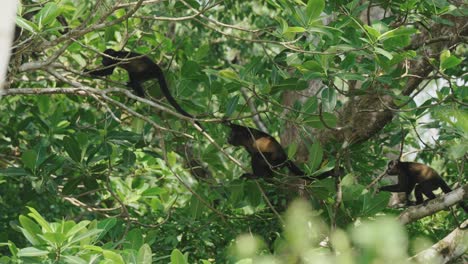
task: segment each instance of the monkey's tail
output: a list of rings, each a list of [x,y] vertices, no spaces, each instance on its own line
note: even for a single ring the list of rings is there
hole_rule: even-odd
[[[441,179],[440,183],[440,187],[444,193],[447,193],[452,191],[452,190],[443,179],[442,181]]]
[[[185,116],[190,118],[194,118],[194,116],[193,116],[187,112],[179,105],[175,99],[171,94],[168,87],[166,80],[162,71],[160,68],[156,68],[157,74],[157,78],[161,89],[164,95],[172,106],[181,114]],[[203,130],[205,129],[204,128],[199,122],[195,120],[194,123],[195,123]]]
[[[326,172],[316,176],[307,176],[296,164],[290,160],[288,160],[286,164],[286,165],[291,172],[295,175],[307,180],[321,180],[333,175],[332,173]]]
[[[296,165],[290,160],[289,159],[286,163],[286,165],[291,172],[295,175],[299,176],[303,176],[305,175],[303,171]]]

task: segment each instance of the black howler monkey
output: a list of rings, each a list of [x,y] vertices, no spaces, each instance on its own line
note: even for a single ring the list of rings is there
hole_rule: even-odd
[[[234,146],[243,146],[251,156],[252,173],[245,173],[240,177],[252,179],[261,178],[269,178],[273,175],[273,171],[285,167],[287,167],[293,174],[310,180],[299,167],[296,166],[292,161],[288,159],[287,155],[283,148],[275,138],[268,134],[253,128],[234,124],[228,122],[224,122],[232,129],[228,138],[228,143]],[[312,179],[322,179],[331,175],[325,173]]]
[[[165,78],[162,69],[148,57],[148,56],[133,52],[121,51],[116,51],[112,49],[108,49],[103,52],[107,56],[103,56],[102,61],[104,68],[92,70],[85,70],[85,72],[93,76],[104,76],[111,75],[116,67],[120,67],[127,71],[129,76],[129,80],[127,86],[132,88],[137,95],[141,97],[145,97],[145,92],[142,86],[142,83],[153,78],[157,80],[164,95],[172,106],[180,113],[185,116],[192,118],[195,118],[183,109],[176,101],[170,92]],[[202,127],[199,122],[195,121],[196,124]]]
[[[432,192],[440,187],[445,194],[452,190],[436,171],[432,168],[424,164],[413,162],[404,162],[397,160],[393,160],[389,162],[386,172],[389,175],[398,175],[398,184],[380,187],[378,191],[401,192],[405,192],[407,205],[411,205],[411,201],[409,200],[409,196],[414,188],[415,190],[416,204],[420,204],[424,203],[423,194],[430,200],[436,198],[436,195]],[[466,212],[468,212],[468,208],[462,201],[460,204]]]

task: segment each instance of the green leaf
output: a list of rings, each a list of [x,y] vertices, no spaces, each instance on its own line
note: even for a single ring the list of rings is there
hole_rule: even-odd
[[[22,227],[23,227],[21,230],[23,234],[30,243],[35,246],[35,245],[39,245],[44,241],[37,235],[42,234],[41,228],[36,223],[26,216],[20,215],[19,217],[19,221]]]
[[[219,76],[232,80],[236,80],[236,82],[239,78],[238,74],[232,70],[229,69],[219,70]]]
[[[383,49],[376,47],[374,48],[375,52],[384,56],[390,60],[393,58],[393,55],[389,52]]]
[[[309,0],[307,4],[306,11],[309,21],[309,23],[320,16],[320,15],[323,11],[325,6],[325,1],[323,0]]]
[[[205,207],[195,195],[192,195],[191,198],[190,203],[190,207],[191,217],[194,219],[196,219],[201,216]]]
[[[283,80],[278,84],[273,86],[271,89],[271,94],[273,94],[286,90],[302,90],[307,88],[308,86],[307,82],[296,78],[288,78],[290,79]]]
[[[302,27],[288,27],[288,28],[284,33],[284,34],[291,33],[300,33],[305,32],[305,29]]]
[[[91,230],[90,230],[77,236],[70,241],[67,245],[67,246],[81,241],[85,239],[90,238],[99,234],[104,230],[98,229],[93,229]]]
[[[34,247],[27,247],[19,250],[18,255],[20,257],[34,257],[45,256],[49,254],[49,251],[41,250]]]
[[[25,167],[33,171],[36,169],[37,163],[37,154],[35,150],[31,149],[26,151],[22,154],[22,161]]]
[[[364,197],[361,214],[363,217],[368,216],[374,216],[376,213],[380,212],[387,207],[388,201],[390,194],[390,193],[381,192],[374,196],[370,193],[365,194]]]
[[[332,89],[328,87],[324,89],[323,89],[321,93],[322,102],[323,106],[325,112],[333,111],[336,105],[337,99],[337,97],[335,89]]]
[[[160,195],[165,194],[168,192],[164,189],[159,187],[153,187],[144,191],[141,196],[147,198],[158,198]]]
[[[18,177],[30,175],[24,168],[20,168],[10,167],[12,168],[8,168],[1,170],[0,171],[0,175],[3,175],[7,177]]]
[[[125,263],[122,257],[118,254],[112,251],[108,250],[104,250],[103,253],[103,255],[105,260],[109,260],[114,264],[125,264]]]
[[[174,249],[171,254],[171,264],[188,264],[184,256],[178,249]]]
[[[31,207],[26,207],[32,212],[27,215],[31,217],[47,232],[53,232],[53,231],[50,225],[38,212],[38,211]]]
[[[67,237],[72,237],[79,232],[87,228],[85,227],[88,226],[90,222],[91,221],[86,220],[82,220],[84,221],[80,221],[77,225],[76,223],[66,234]]]
[[[309,151],[310,151],[309,155],[308,164],[311,170],[315,171],[319,166],[322,161],[323,157],[323,150],[319,142],[316,142],[312,144]]]
[[[151,249],[149,245],[145,243],[145,244],[142,245],[138,252],[137,263],[146,264],[151,264],[152,262],[152,253]]]
[[[30,21],[25,19],[18,16],[16,18],[16,24],[23,29],[24,29],[31,32],[36,32],[40,31],[37,25]]]
[[[414,28],[404,27],[399,27],[399,28],[391,30],[388,31],[382,34],[379,38],[379,40],[383,41],[392,38],[397,38],[405,36],[411,36],[419,32],[418,31],[418,30]]]
[[[51,244],[56,244],[60,246],[63,242],[67,240],[67,238],[64,234],[56,232],[47,232],[43,234],[44,239],[48,241]]]
[[[370,40],[372,41],[373,42],[379,38],[381,34],[380,35],[379,31],[374,28],[367,25],[364,25],[364,27],[368,34],[372,37],[374,38]]]
[[[453,68],[459,65],[462,61],[462,60],[457,57],[453,55],[450,56],[446,58],[442,59],[441,60],[440,68],[443,70]]]
[[[97,228],[104,231],[99,234],[98,239],[100,239],[116,225],[117,221],[117,219],[115,218],[109,218],[102,220],[97,223]]]
[[[49,2],[42,8],[36,16],[38,22],[39,28],[43,28],[43,26],[49,24],[55,20],[57,16],[59,16],[61,11],[60,10],[56,4],[52,2]]]
[[[139,249],[140,249],[141,246],[143,246],[143,235],[141,230],[136,228],[131,230],[130,230],[125,238],[124,245],[124,249],[134,249],[135,251]]]
[[[235,95],[235,96],[230,98],[227,104],[226,111],[226,116],[231,116],[234,112],[238,104],[240,97],[239,95]]]
[[[298,146],[296,142],[294,142],[290,144],[287,149],[288,152],[287,153],[288,158],[290,158],[290,159],[295,156],[295,155],[297,151]]]
[[[80,163],[82,159],[81,158],[81,150],[78,143],[73,137],[67,136],[63,138],[63,146],[65,150],[72,160],[73,160]]]
[[[65,263],[70,264],[88,264],[89,262],[79,257],[75,256],[73,256],[65,255],[61,257],[65,260],[66,260]]]

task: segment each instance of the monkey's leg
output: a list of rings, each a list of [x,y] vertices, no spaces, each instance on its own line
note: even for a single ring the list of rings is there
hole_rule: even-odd
[[[429,200],[424,201],[420,201],[425,204],[428,202],[428,201],[436,198],[435,193],[434,195],[433,190],[437,188],[439,186],[435,185],[432,185],[434,184],[430,182],[424,183],[424,182],[418,185],[421,186],[421,190],[428,199]]]
[[[130,78],[130,80],[127,84],[127,86],[133,89],[136,94],[140,97],[144,98],[145,96],[145,92],[143,88],[138,80],[133,80],[135,79]]]
[[[422,192],[423,194],[422,186],[423,185],[419,184],[417,186],[416,184],[415,190],[416,204],[422,204],[423,202],[423,197]]]

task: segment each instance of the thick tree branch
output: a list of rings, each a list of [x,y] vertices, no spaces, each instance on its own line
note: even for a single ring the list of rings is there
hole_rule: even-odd
[[[444,238],[435,244],[431,247],[425,250],[420,252],[409,260],[414,260],[418,263],[434,263],[432,264],[441,263],[439,264],[447,263],[456,259],[463,255],[468,249],[468,242],[467,244],[468,232],[467,228],[468,226],[468,220],[461,224],[461,227],[457,228]]]
[[[444,195],[433,200],[429,201],[427,205],[420,205],[411,207],[407,209],[399,215],[398,219],[402,224],[406,224],[410,223],[414,221],[433,214],[438,211],[443,210],[460,202],[468,198],[468,185],[464,186]]]

